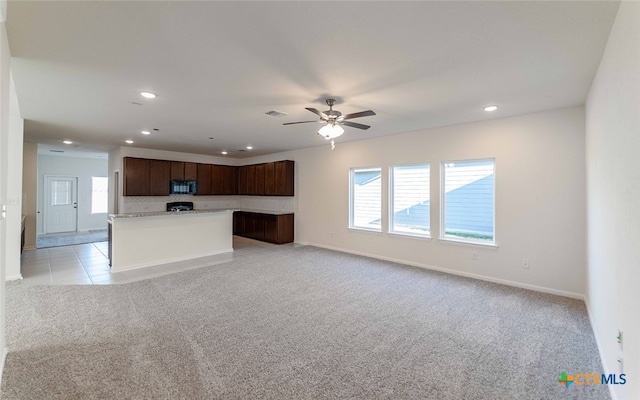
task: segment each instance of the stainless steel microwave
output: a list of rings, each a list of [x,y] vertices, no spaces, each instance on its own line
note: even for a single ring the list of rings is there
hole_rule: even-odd
[[[197,194],[197,182],[194,180],[171,180],[170,185],[170,194],[190,194],[194,195]]]

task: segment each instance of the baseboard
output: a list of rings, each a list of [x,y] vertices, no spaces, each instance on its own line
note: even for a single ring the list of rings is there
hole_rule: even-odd
[[[19,280],[23,279],[23,276],[20,274],[16,274],[18,275],[7,276],[5,277],[5,281],[10,281]]]
[[[595,328],[596,326],[588,299],[585,295],[585,303],[589,319],[592,329],[598,350],[602,365],[603,370],[606,375],[610,374],[611,370],[606,366],[605,359],[601,344],[601,341]],[[611,399],[613,400],[617,400],[617,398],[614,389],[614,385],[607,385]]]
[[[3,371],[7,354],[8,354],[8,349],[5,347],[3,351],[2,356],[0,362],[0,386],[2,382]]]
[[[38,248],[34,245],[29,245],[31,246],[25,246],[23,250],[27,251],[30,250],[35,250]]]
[[[460,276],[516,287],[566,297],[582,300],[586,300],[583,294],[549,288],[513,281],[460,271],[399,259],[371,254],[363,252],[353,251],[336,247],[310,243],[300,243],[303,244],[335,251],[357,255],[402,264],[423,268]]]

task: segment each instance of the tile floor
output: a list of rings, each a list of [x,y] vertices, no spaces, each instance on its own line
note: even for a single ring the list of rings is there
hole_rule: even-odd
[[[40,249],[25,251],[21,256],[21,272],[23,277],[22,284],[36,285],[101,284],[116,284],[127,283],[188,270],[227,262],[252,252],[260,248],[278,246],[234,236],[233,242],[234,252],[184,261],[143,268],[136,270],[111,273],[108,261],[108,242],[102,242]]]

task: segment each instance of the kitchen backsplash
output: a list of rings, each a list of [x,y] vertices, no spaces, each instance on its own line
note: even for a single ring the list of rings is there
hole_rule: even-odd
[[[181,195],[172,195],[168,196],[129,196],[123,197],[122,208],[121,213],[148,212],[165,211],[167,202],[190,201],[194,203],[194,209],[218,209],[222,208],[253,209],[269,211],[280,211],[295,212],[295,197],[289,197],[246,196],[206,196]]]

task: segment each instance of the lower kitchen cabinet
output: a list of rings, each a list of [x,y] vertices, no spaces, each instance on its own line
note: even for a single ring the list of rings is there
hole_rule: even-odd
[[[294,241],[294,214],[271,214],[239,211],[234,212],[234,224],[233,222],[234,235],[246,237],[257,240],[278,244],[290,243]]]

